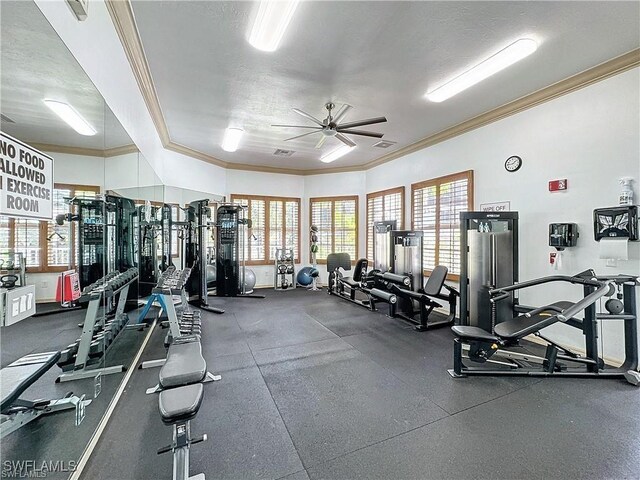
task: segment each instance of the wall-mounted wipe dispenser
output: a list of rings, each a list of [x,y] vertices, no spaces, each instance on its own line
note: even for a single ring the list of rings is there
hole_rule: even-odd
[[[579,235],[577,223],[551,223],[549,226],[549,246],[555,247],[559,251],[565,248],[575,246]]]
[[[594,237],[597,242],[603,239],[620,238],[630,241],[638,241],[638,206],[634,205],[621,206],[595,209],[593,214],[594,226]]]
[[[622,206],[595,209],[593,214],[594,218],[594,239],[599,242],[599,258],[607,260],[606,266],[615,267],[618,260],[628,260],[628,241],[638,241],[638,206],[632,205],[620,205]]]

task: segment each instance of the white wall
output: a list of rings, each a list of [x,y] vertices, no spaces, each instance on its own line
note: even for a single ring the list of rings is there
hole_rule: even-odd
[[[230,200],[231,194],[238,194],[293,197],[302,199],[304,195],[304,177],[296,175],[290,175],[233,170],[228,170],[226,177],[227,182],[226,189],[227,200]],[[256,286],[261,287],[273,287],[274,279],[274,267],[270,265],[263,266],[250,266],[256,275]],[[301,230],[303,236],[300,240],[301,255],[304,263],[307,242],[304,241],[304,232],[307,224],[305,202],[301,203]],[[302,264],[298,263],[296,269],[300,268]]]

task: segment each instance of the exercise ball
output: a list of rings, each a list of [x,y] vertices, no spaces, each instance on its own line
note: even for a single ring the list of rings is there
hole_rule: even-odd
[[[244,282],[245,288],[243,293],[252,293],[256,283],[256,277],[254,271],[245,267]],[[241,284],[243,276],[242,273],[242,269],[240,269],[239,274],[239,288],[242,293],[242,284]]]
[[[314,278],[319,276],[319,271],[312,267],[305,267],[300,269],[297,275],[296,279],[298,284],[302,286],[308,286],[312,284]]]
[[[206,266],[206,280],[207,288],[211,288],[215,287],[216,282],[217,274],[216,266],[210,264]]]

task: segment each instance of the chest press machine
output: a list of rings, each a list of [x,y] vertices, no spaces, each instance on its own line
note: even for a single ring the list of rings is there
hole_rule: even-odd
[[[495,324],[492,332],[476,326],[458,325],[451,328],[454,334],[454,368],[448,371],[452,377],[464,377],[469,375],[550,376],[621,378],[636,386],[640,384],[638,371],[637,319],[635,287],[639,284],[638,277],[623,275],[598,277],[591,269],[575,276],[551,276],[489,290],[490,300],[495,321],[496,304],[502,301],[513,300],[513,292],[540,285],[562,282],[583,286],[584,297],[577,302],[560,301],[537,308],[515,305],[516,317]],[[598,321],[621,320],[624,324],[624,341],[625,359],[622,365],[617,368],[606,366],[599,354],[598,343]],[[582,332],[585,343],[584,355],[572,351],[547,338],[541,332],[542,328],[561,322]],[[529,335],[534,335],[547,343],[544,357],[518,351],[520,341]],[[617,289],[623,291],[621,305],[605,313],[596,313],[596,302],[615,293]],[[481,366],[470,366],[465,363],[466,359]],[[582,312],[583,318],[575,317]]]

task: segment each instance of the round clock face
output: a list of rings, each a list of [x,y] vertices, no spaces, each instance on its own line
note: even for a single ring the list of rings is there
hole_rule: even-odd
[[[514,172],[518,170],[522,165],[522,159],[518,156],[511,156],[506,160],[504,165],[506,170],[509,172]]]

